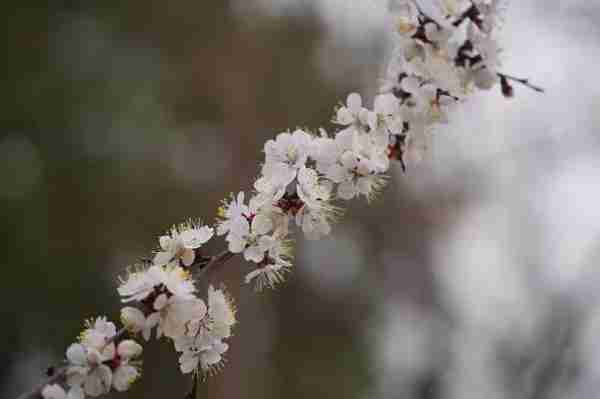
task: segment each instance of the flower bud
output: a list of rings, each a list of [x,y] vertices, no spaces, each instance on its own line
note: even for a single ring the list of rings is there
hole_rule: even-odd
[[[138,356],[141,354],[143,349],[142,346],[133,340],[124,340],[119,343],[117,350],[118,354],[122,358],[130,359]]]
[[[50,385],[46,385],[43,389],[41,393],[43,398],[46,399],[65,399],[66,397],[66,393],[63,388],[56,384],[52,384]]]
[[[82,345],[77,343],[69,346],[66,352],[66,356],[69,363],[76,365],[84,365],[87,361],[87,357],[85,347]]]
[[[97,350],[93,348],[88,348],[87,351],[87,360],[90,364],[95,365],[102,363],[105,360],[98,350]]]
[[[144,329],[146,320],[143,312],[136,308],[130,307],[124,307],[121,311],[121,321],[126,329],[134,333],[139,332]]]

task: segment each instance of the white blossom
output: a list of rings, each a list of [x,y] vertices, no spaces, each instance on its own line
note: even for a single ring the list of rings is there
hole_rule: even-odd
[[[192,277],[189,271],[174,263],[163,266],[154,265],[146,270],[133,273],[120,287],[120,293],[129,295],[126,299],[133,297],[141,301],[146,301],[146,305],[151,307],[146,316],[142,311],[131,307],[123,308],[121,315],[124,324],[131,332],[141,332],[144,339],[149,340],[152,328],[157,326],[157,337],[160,338],[163,334],[171,338],[184,334],[188,324],[194,320],[203,318],[206,311],[206,307],[203,301],[197,298],[195,294],[196,290]]]
[[[352,93],[348,95],[345,106],[338,108],[334,122],[340,125],[346,126],[351,125],[357,126],[368,125],[369,111],[363,107],[361,95],[357,93]]]
[[[188,337],[195,337],[200,334],[211,336],[214,340],[222,340],[230,337],[232,328],[236,323],[236,309],[232,299],[227,293],[224,288],[215,289],[211,284],[208,289],[208,309],[206,315],[202,319],[198,319],[191,323],[185,335]]]
[[[341,148],[339,148],[339,143],[333,138],[323,136],[315,139],[313,142],[313,147],[311,151],[311,158],[315,160],[316,170],[325,175],[329,169],[337,162],[338,157],[341,152]]]
[[[160,294],[154,302],[154,309],[159,312],[160,316],[157,332],[157,337],[161,337],[163,334],[168,337],[174,339],[185,334],[190,324],[197,320],[202,319],[206,313],[206,306],[200,298],[185,299],[175,296],[167,297],[167,294]]]
[[[122,279],[118,291],[124,303],[135,301],[141,301],[148,297],[154,290],[158,286],[165,280],[165,272],[163,267],[154,265],[147,269],[129,273],[127,279]]]
[[[189,222],[173,227],[168,235],[164,235],[159,238],[160,246],[162,250],[155,255],[153,262],[156,265],[161,266],[170,262],[174,259],[180,259],[184,265],[189,266],[194,262],[195,256],[195,249],[199,248],[213,237],[214,231],[211,227],[193,223]]]
[[[316,171],[305,167],[299,174],[297,188],[297,195],[302,204],[295,216],[296,224],[302,228],[302,230],[309,239],[316,239],[330,233],[331,229],[331,224],[336,218],[339,213],[338,209],[330,204],[332,185],[330,181],[320,181]]]
[[[244,202],[245,196],[245,192],[239,192],[235,198],[233,195],[229,202],[224,201],[223,205],[219,208],[218,213],[220,219],[217,226],[217,234],[222,235],[226,234],[237,224],[240,219],[245,217],[250,214],[250,208]]]
[[[222,341],[231,336],[231,329],[236,322],[235,313],[235,308],[230,298],[223,289],[216,289],[209,285],[208,294],[208,310],[205,316],[196,320],[186,334],[180,335],[174,338],[175,349],[182,354],[179,359],[180,369],[183,373],[199,372],[208,373],[217,371],[223,363],[223,354],[228,350],[228,345]]]
[[[196,290],[191,274],[188,270],[183,269],[182,267],[173,265],[172,264],[165,267],[162,275],[163,279],[161,282],[170,294],[181,299],[193,299],[195,298],[194,294]]]
[[[282,283],[285,279],[285,273],[292,267],[291,263],[283,259],[278,259],[273,263],[271,263],[261,266],[245,275],[245,283],[248,284],[254,282],[255,290],[260,291],[266,288],[273,288],[278,284]]]
[[[389,3],[389,10],[393,26],[391,30],[404,38],[409,39],[416,33],[418,26],[418,19],[417,21],[418,11],[413,0],[391,0]]]
[[[278,134],[276,139],[267,141],[264,148],[265,154],[265,163],[262,169],[262,174],[278,186],[285,187],[294,180],[299,169],[305,166],[310,152],[311,146],[312,136],[302,130],[298,129],[291,133],[286,132]]]
[[[175,340],[175,346],[177,350],[182,353],[179,359],[180,369],[184,374],[201,371],[204,373],[209,373],[218,371],[223,361],[223,355],[228,349],[228,345],[220,340],[214,338],[209,335],[201,334],[195,337],[180,337]]]
[[[46,385],[41,392],[44,399],[66,399],[67,395],[64,389],[59,385],[55,384],[50,384],[52,385]]]
[[[125,359],[128,360],[137,357],[141,354],[143,350],[142,346],[133,340],[129,339],[128,340],[124,340],[119,343],[117,347],[117,352],[121,360]]]
[[[142,337],[147,341],[150,339],[151,331],[158,323],[160,319],[160,314],[156,312],[151,313],[147,318],[142,311],[136,308],[130,307],[125,307],[121,309],[121,321],[128,330],[133,333],[141,333]]]
[[[42,389],[41,394],[44,399],[84,399],[84,394],[83,389],[79,386],[75,386],[66,391],[60,385],[56,384],[47,385]]]
[[[253,270],[245,275],[245,283],[248,284],[254,281],[254,286],[257,291],[261,291],[264,287],[273,288],[278,284],[284,281],[285,277],[285,273],[291,269],[292,265],[290,261],[292,258],[292,247],[289,241],[282,239],[277,239],[273,238],[270,243],[266,251],[264,260]]]
[[[97,362],[102,362],[113,358],[115,353],[115,346],[112,342],[107,344],[108,340],[115,336],[116,332],[116,326],[111,322],[107,321],[106,317],[97,317],[94,322],[90,321],[87,322],[88,328],[83,331],[80,335],[80,343],[86,348],[87,352],[88,361]]]
[[[244,205],[244,196],[241,192],[236,199],[238,200],[233,200],[222,208],[220,212],[221,219],[220,224],[223,228],[218,229],[219,234],[227,234],[225,238],[228,243],[228,249],[233,253],[243,253],[245,259],[259,262],[260,252],[260,237],[270,232],[274,227],[271,215],[263,213],[257,208],[258,204],[254,202],[251,207]],[[239,211],[231,211],[239,208]]]
[[[214,338],[223,339],[231,337],[231,328],[236,324],[235,307],[231,298],[224,289],[216,289],[211,285],[208,289],[208,315],[210,322],[209,332]]]
[[[68,364],[66,371],[66,382],[71,388],[65,396],[69,399],[81,399],[85,395],[96,397],[109,392],[112,386],[118,390],[126,390],[139,374],[139,368],[130,362],[142,353],[142,347],[133,340],[124,340],[115,345],[115,342],[107,342],[116,336],[116,328],[114,324],[108,321],[103,317],[99,317],[86,323],[87,328],[79,335],[79,343],[71,344],[66,352],[66,356]],[[53,388],[47,393],[60,395],[59,389]]]
[[[82,344],[76,343],[69,346],[66,352],[66,357],[69,365],[66,371],[67,383],[71,386],[77,386],[82,384],[90,369],[87,356],[86,348]]]
[[[86,395],[96,397],[109,392],[112,382],[112,372],[109,366],[103,364],[103,361],[113,359],[101,355],[95,348],[89,348],[81,344],[72,344],[67,351],[67,358],[69,366],[66,372],[67,380],[67,384],[73,387],[81,386]],[[114,350],[112,354],[114,358]]]
[[[142,351],[142,347],[133,340],[122,340],[117,347],[117,352],[119,361],[118,366],[114,369],[113,374],[112,385],[114,389],[121,392],[128,390],[132,383],[134,383],[140,375],[140,371],[131,361],[141,355]]]
[[[86,395],[96,397],[108,393],[112,385],[113,373],[109,366],[102,364],[98,364],[90,370],[83,383],[83,389]]]
[[[194,297],[195,287],[190,273],[174,262],[165,266],[154,265],[145,270],[140,270],[129,274],[128,278],[122,282],[118,290],[120,294],[124,297],[123,302],[129,302],[133,300],[142,301],[151,296],[164,291],[183,299],[189,299]]]
[[[364,195],[369,199],[373,197],[383,185],[385,180],[382,174],[389,166],[389,160],[387,154],[387,148],[383,149],[374,145],[372,139],[367,135],[361,135],[349,130],[339,132],[335,139],[338,144],[339,154],[338,159],[325,172],[325,176],[333,182],[338,183],[337,194],[341,199],[350,199],[360,194]]]
[[[480,26],[483,32],[490,33],[492,32],[502,18],[504,12],[506,8],[506,0],[475,0],[474,2],[481,15],[481,21]]]

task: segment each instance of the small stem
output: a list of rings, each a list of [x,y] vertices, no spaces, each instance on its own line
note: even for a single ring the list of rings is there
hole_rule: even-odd
[[[537,92],[544,93],[545,91],[544,89],[538,86],[531,84],[528,79],[514,77],[514,76],[509,75],[502,73],[497,73],[497,75],[501,78],[519,83]]]
[[[185,399],[195,399],[197,398],[197,394],[198,382],[199,378],[197,373],[194,373],[192,378],[193,384],[191,389],[190,392],[188,392],[184,398]]]
[[[225,263],[232,258],[232,257],[236,255],[228,250],[225,250],[220,253],[216,255],[212,256],[208,262],[204,264],[200,264],[200,269],[196,276],[198,278],[202,277],[208,273],[210,269],[217,267],[217,266]],[[196,265],[191,265],[194,266]]]
[[[481,21],[477,19],[480,15],[480,14],[479,10],[476,5],[472,3],[470,7],[465,11],[461,15],[457,20],[453,22],[453,26],[456,27],[460,26],[466,19],[471,19],[481,30]]]

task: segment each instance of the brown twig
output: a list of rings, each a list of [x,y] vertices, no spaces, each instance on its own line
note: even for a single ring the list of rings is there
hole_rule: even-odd
[[[187,393],[184,399],[196,399],[197,397],[198,382],[199,378],[197,373],[194,373],[192,379],[192,386],[191,390]]]
[[[220,253],[211,257],[207,262],[203,262],[199,264],[194,264],[190,267],[198,266],[200,270],[196,274],[196,278],[202,277],[208,273],[211,269],[216,267],[225,263],[232,258],[235,254],[227,250],[225,250]]]
[[[544,93],[545,91],[544,89],[538,86],[531,84],[528,79],[519,78],[509,75],[502,73],[497,73],[497,76],[501,78],[502,79],[513,81],[521,84],[537,92]]]

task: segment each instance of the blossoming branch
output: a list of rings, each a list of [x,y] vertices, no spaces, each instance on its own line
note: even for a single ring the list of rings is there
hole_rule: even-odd
[[[292,267],[292,233],[298,229],[311,240],[331,234],[333,223],[343,214],[338,201],[362,197],[371,200],[384,186],[392,162],[398,162],[403,170],[420,157],[426,137],[438,126],[449,121],[448,115],[475,90],[490,90],[498,85],[506,98],[514,95],[513,83],[518,83],[537,91],[543,90],[523,79],[500,72],[499,47],[495,37],[504,7],[500,0],[441,0],[427,13],[414,0],[395,0],[390,5],[390,19],[396,43],[392,58],[371,108],[366,107],[360,95],[353,92],[336,110],[332,121],[336,127],[329,132],[322,128],[315,132],[299,129],[279,134],[264,145],[265,160],[251,193],[240,192],[223,201],[214,227],[191,221],[175,226],[159,238],[159,248],[150,261],[130,267],[117,289],[124,306],[120,311],[121,329],[104,317],[88,320],[77,341],[67,349],[65,363],[50,370],[48,379],[20,398],[75,399],[100,396],[112,390],[125,391],[141,376],[142,345],[137,341],[168,337],[179,354],[179,367],[182,373],[194,375],[194,388],[200,377],[218,371],[223,365],[223,355],[228,349],[227,341],[236,323],[236,309],[225,288],[210,286],[204,299],[199,296],[193,276],[223,264],[238,253],[252,266],[244,281],[259,290],[280,284]],[[216,236],[224,237],[227,249],[214,256],[205,256],[201,247]]]

